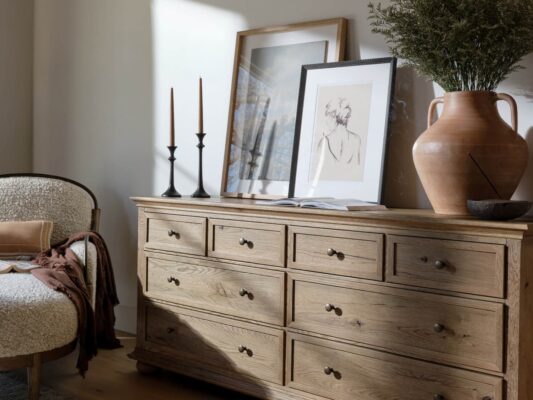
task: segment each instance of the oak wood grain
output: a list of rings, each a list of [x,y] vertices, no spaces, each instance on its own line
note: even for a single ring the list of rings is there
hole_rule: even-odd
[[[298,269],[377,280],[383,280],[383,235],[349,231],[294,226],[290,226],[288,232],[288,267]]]
[[[341,281],[337,282],[338,286],[323,284],[321,280],[290,274],[288,285],[291,289],[292,307],[289,311],[289,327],[297,328],[376,346],[393,351],[401,351],[426,359],[454,365],[461,365],[477,367],[498,372],[503,369],[503,305],[439,295],[417,293],[406,290],[377,288],[373,285],[354,284],[348,285]],[[328,305],[335,307],[328,311]]]
[[[354,346],[348,346],[300,335],[288,334],[288,353],[291,357],[289,364],[291,369],[288,373],[288,386],[338,400],[431,400],[440,395],[443,399],[458,400],[502,400],[502,380],[498,378],[410,360]],[[331,368],[333,372],[326,374],[324,368]]]
[[[167,257],[163,259],[155,253],[148,253],[147,264],[148,273],[144,288],[145,296],[168,300],[178,304],[183,304],[202,309],[283,326],[284,322],[284,309],[285,279],[283,273],[222,263],[176,257]]]
[[[502,245],[438,239],[425,239],[406,236],[388,235],[386,280],[391,282],[407,284],[503,298],[504,294],[505,272],[505,247]]]

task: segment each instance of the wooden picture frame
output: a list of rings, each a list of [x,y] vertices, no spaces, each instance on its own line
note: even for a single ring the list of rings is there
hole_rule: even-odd
[[[296,136],[292,161],[290,197],[322,197],[351,198],[366,202],[380,203],[388,137],[397,61],[394,57],[308,65],[302,66],[302,72],[296,124]]]
[[[344,60],[345,54],[347,27],[347,20],[342,17],[324,20],[255,29],[238,32],[236,43],[224,161],[221,188],[221,195],[227,197],[271,199],[275,198],[288,197],[292,159],[292,148],[295,138],[296,113],[301,67],[309,62],[297,63],[301,60],[318,56],[323,56],[325,62],[335,62]],[[279,59],[283,60],[283,55],[288,55],[288,64],[295,68],[293,73],[296,81],[290,80],[291,85],[278,85],[284,89],[290,87],[290,96],[276,96],[284,99],[288,107],[282,110],[288,110],[286,115],[279,119],[280,125],[276,131],[278,119],[268,116],[270,97],[260,105],[260,96],[255,97],[254,120],[248,118],[250,107],[250,94],[256,81],[263,82],[253,74],[263,74],[264,69],[257,67],[253,57],[259,52],[279,51]],[[264,157],[260,160],[265,177],[269,170],[274,169],[279,179],[255,179],[254,174],[259,175],[255,157]],[[284,160],[271,167],[269,158],[268,165],[265,170],[265,161],[270,153]],[[272,54],[255,57],[265,63],[272,63]],[[271,150],[266,156],[260,153],[258,145]],[[275,149],[283,144],[287,144],[281,153]],[[264,130],[268,133],[268,145],[263,138]],[[236,136],[241,140],[240,145],[233,145]],[[246,129],[245,126],[253,126],[257,131],[254,138],[255,129]],[[243,109],[247,112],[239,113],[238,119],[235,113]],[[279,110],[274,99],[273,110]],[[239,157],[232,157],[232,150],[237,153]],[[258,185],[262,185],[261,191],[255,190]],[[271,68],[276,72],[284,68]],[[266,45],[254,47],[254,43]],[[294,53],[302,54],[300,59]],[[242,94],[246,90],[244,102]],[[234,173],[238,166],[239,174]],[[273,140],[278,142],[272,147]],[[242,190],[248,184],[248,190]],[[250,178],[244,179],[245,173]],[[291,99],[294,94],[294,105]],[[251,159],[246,163],[246,157]],[[239,84],[246,81],[246,85]],[[250,146],[253,140],[254,147]],[[267,186],[273,187],[267,190]]]

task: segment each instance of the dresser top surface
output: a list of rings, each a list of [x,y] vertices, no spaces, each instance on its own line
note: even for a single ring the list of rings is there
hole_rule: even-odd
[[[276,214],[276,216],[299,217],[305,218],[310,217],[330,217],[334,219],[345,219],[354,222],[368,223],[372,221],[374,222],[402,224],[428,224],[438,226],[460,226],[466,228],[486,229],[529,232],[533,230],[533,216],[511,221],[490,221],[480,220],[473,217],[458,217],[436,214],[432,210],[420,209],[391,209],[383,211],[340,211],[306,208],[257,204],[257,200],[232,198],[213,197],[206,199],[193,198],[186,196],[179,198],[149,197],[134,197],[130,198],[139,206],[146,207],[164,207],[185,208],[193,210],[200,208],[210,208],[215,210],[265,214],[263,213]]]

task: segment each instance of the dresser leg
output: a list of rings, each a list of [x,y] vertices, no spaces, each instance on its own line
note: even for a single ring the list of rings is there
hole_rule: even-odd
[[[143,375],[152,375],[157,373],[160,369],[151,365],[138,361],[137,360],[136,367],[138,372]]]

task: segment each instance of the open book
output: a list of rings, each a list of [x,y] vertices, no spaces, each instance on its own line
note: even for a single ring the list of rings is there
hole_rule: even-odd
[[[18,261],[8,260],[0,260],[0,274],[7,273],[12,271],[19,272],[25,273],[23,272],[29,273],[32,269],[39,268],[40,265],[34,264],[30,261],[25,261],[27,260],[22,261],[16,260]]]
[[[308,208],[313,208],[330,210],[351,211],[372,211],[387,210],[387,208],[383,205],[365,202],[354,199],[315,198],[284,198],[284,199],[268,201],[257,201],[257,204],[275,206],[286,206]]]

